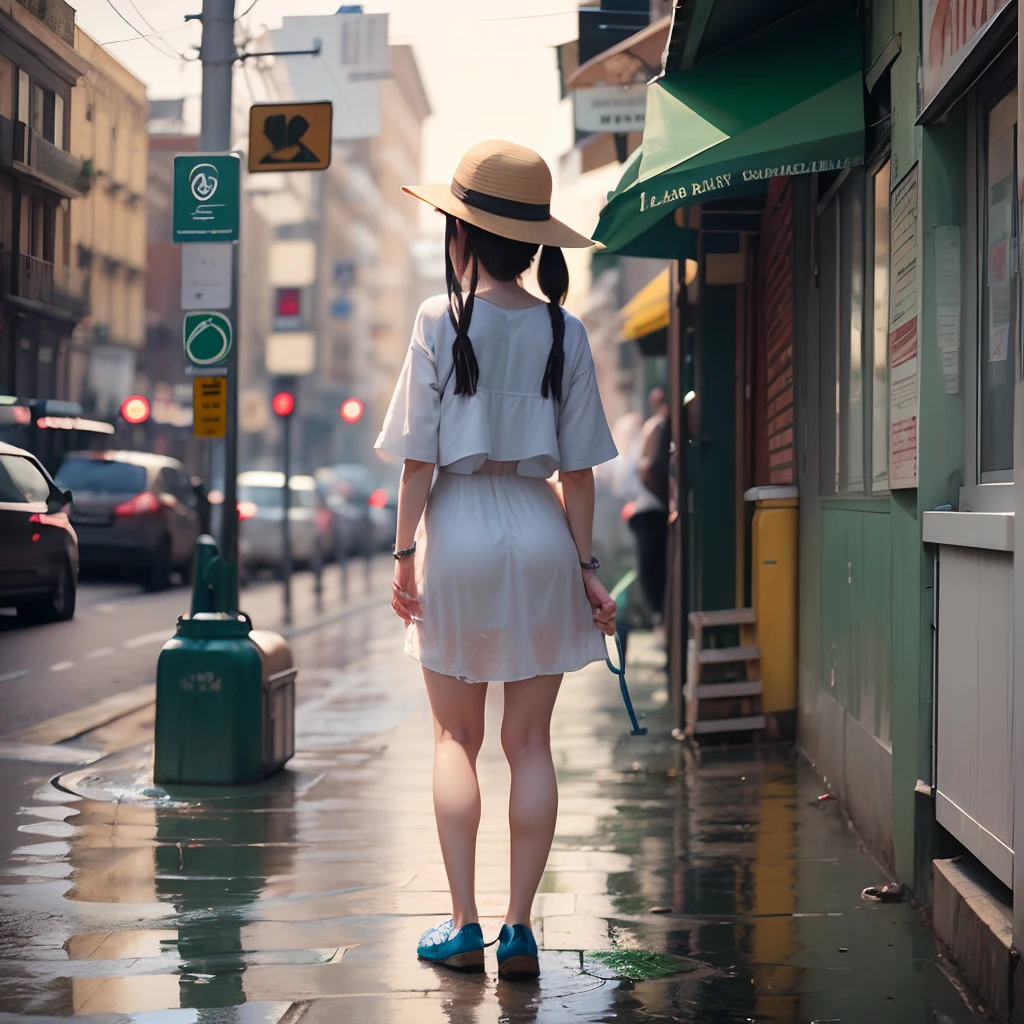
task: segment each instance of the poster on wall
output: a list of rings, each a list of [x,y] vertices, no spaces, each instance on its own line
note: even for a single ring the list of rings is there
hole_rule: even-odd
[[[916,163],[890,194],[890,295],[889,318],[890,392],[889,489],[912,488],[918,485],[918,385],[919,365],[918,342],[919,306],[918,253],[919,167]]]
[[[922,102],[926,109],[978,44],[1000,11],[1010,6],[1010,0],[922,0],[923,53],[922,58]]]

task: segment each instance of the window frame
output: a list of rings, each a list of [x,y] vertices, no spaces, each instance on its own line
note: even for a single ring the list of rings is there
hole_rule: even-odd
[[[874,320],[875,278],[875,235],[874,202],[875,180],[885,165],[889,164],[889,187],[887,191],[888,214],[890,238],[886,247],[891,248],[891,211],[892,179],[891,146],[887,144],[868,164],[865,170],[865,269],[864,308],[862,320],[862,337],[863,345],[862,364],[865,381],[863,389],[864,463],[865,498],[888,499],[891,493],[889,481],[889,446],[891,369],[888,344],[892,253],[888,252],[887,275],[887,298],[885,310],[886,368],[886,475],[884,485],[876,488],[874,484],[874,411],[875,389],[874,362],[875,324]]]
[[[1008,59],[1000,62],[972,93],[966,105],[966,195],[975,199],[966,203],[964,255],[972,263],[965,267],[963,305],[964,312],[962,342],[965,348],[962,362],[964,373],[964,474],[960,494],[959,506],[962,511],[1013,512],[1013,470],[988,472],[983,480],[981,468],[981,361],[984,351],[982,335],[984,290],[985,211],[987,199],[986,165],[987,161],[987,114],[1002,98],[1019,85],[1016,78],[1016,61]],[[1020,357],[1014,344],[1014,361]],[[1017,330],[1011,327],[1011,339]]]
[[[891,145],[886,141],[863,167],[853,169],[836,180],[819,201],[816,213],[815,230],[819,231],[824,216],[836,217],[836,304],[835,345],[829,344],[829,353],[823,350],[820,364],[821,414],[823,423],[819,493],[822,499],[843,500],[889,501],[891,495],[887,473],[885,485],[876,488],[874,482],[873,445],[874,440],[873,417],[875,388],[874,371],[874,193],[876,176],[888,162],[891,176]],[[848,418],[850,372],[846,375],[847,394],[843,393],[843,367],[850,362],[850,352],[843,353],[843,318],[848,314],[852,324],[855,312],[852,292],[844,297],[844,287],[854,282],[843,277],[843,215],[841,195],[850,175],[861,175],[861,217],[859,245],[861,282],[859,319],[860,343],[860,486],[852,490],[844,485],[850,469],[843,467],[844,448],[849,443],[843,427]],[[819,277],[818,316],[823,316],[821,289],[822,283]],[[886,314],[886,338],[888,334],[888,302]]]

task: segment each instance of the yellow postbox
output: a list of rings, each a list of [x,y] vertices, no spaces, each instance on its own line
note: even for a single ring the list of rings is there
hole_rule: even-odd
[[[749,489],[743,497],[755,505],[752,526],[752,595],[760,655],[762,682],[762,707],[765,715],[795,711],[797,704],[797,685],[798,489],[794,486],[763,486]]]

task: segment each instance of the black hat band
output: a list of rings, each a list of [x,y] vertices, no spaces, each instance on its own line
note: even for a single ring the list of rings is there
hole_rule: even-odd
[[[511,219],[537,222],[550,220],[550,204],[531,204],[497,197],[465,187],[454,178],[451,183],[451,191],[454,196],[468,205],[487,213]]]

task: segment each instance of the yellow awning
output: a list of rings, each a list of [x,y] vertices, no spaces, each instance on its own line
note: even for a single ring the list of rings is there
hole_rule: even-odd
[[[670,320],[670,270],[667,266],[663,271],[639,291],[621,310],[623,336],[627,339],[637,339],[668,327]]]

